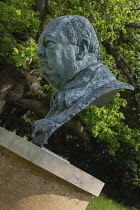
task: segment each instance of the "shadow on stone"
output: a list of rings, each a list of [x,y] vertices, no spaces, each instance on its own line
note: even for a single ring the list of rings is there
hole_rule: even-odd
[[[43,210],[48,209],[53,210],[58,209],[83,210],[85,209],[92,195],[88,193],[63,180],[39,167],[19,156],[8,150],[3,147],[0,147],[0,157],[1,161],[0,180],[1,190],[0,203],[1,209],[5,210],[18,209],[22,210],[25,209]]]

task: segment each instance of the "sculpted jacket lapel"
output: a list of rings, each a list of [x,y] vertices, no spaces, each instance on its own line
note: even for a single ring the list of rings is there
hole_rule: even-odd
[[[45,118],[53,118],[67,110],[67,111],[76,104],[77,104],[78,107],[78,100],[79,102],[80,103],[91,104],[95,106],[101,107],[107,103],[114,95],[122,89],[124,88],[128,89],[132,89],[131,85],[119,82],[110,71],[106,65],[105,64],[104,66],[102,62],[98,62],[83,70],[77,75],[75,77],[72,81],[68,82],[62,90],[57,90],[53,92],[51,100],[51,109],[47,116]],[[94,103],[95,98],[96,99],[96,101],[99,96],[100,98],[100,102],[97,102],[100,104]],[[82,98],[87,98],[87,101],[82,100]],[[84,104],[81,104],[82,107],[84,107]],[[79,110],[77,107],[77,114]]]

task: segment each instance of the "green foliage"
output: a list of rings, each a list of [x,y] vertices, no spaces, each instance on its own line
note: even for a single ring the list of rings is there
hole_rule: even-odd
[[[1,21],[4,22],[3,26],[5,30],[6,31],[10,33],[15,33],[15,32],[20,34],[25,30],[29,30],[30,35],[36,33],[38,30],[38,23],[39,23],[37,15],[32,9],[34,2],[33,0],[26,0],[22,1],[14,0],[10,0],[8,1],[2,2],[0,3],[1,13]]]
[[[116,202],[108,198],[104,195],[103,194],[98,197],[92,197],[86,209],[87,210],[95,210],[93,209],[100,210],[131,210],[129,209],[133,210],[137,210],[134,208],[130,208],[122,206],[124,205],[119,204]]]
[[[125,170],[125,174],[122,180],[122,185],[126,186],[131,183],[132,187],[136,187],[140,185],[140,170],[139,166],[140,158],[140,150],[139,152],[140,144],[140,131],[137,129],[132,129],[127,126],[123,121],[125,118],[124,114],[119,110],[121,106],[126,106],[126,100],[119,98],[120,94],[117,94],[110,103],[109,103],[105,106],[101,108],[90,106],[83,110],[79,115],[83,122],[86,126],[89,131],[91,132],[98,143],[106,143],[107,149],[108,154],[117,158],[119,162],[119,167],[117,166],[119,169],[124,168]],[[130,154],[128,155],[124,150],[128,151]],[[122,154],[124,151],[124,159],[122,158]]]
[[[125,119],[124,115],[123,113],[119,111],[120,106],[126,106],[126,100],[119,98],[119,94],[117,94],[110,103],[109,103],[105,106],[101,108],[99,108],[92,106],[88,107],[81,112],[80,115],[81,118],[87,127],[92,133],[94,137],[96,137],[97,141],[104,141],[108,143],[108,147],[110,155],[115,155],[115,151],[117,151],[120,147],[120,142],[124,142],[131,146],[134,150],[134,151],[138,152],[140,144],[139,140],[140,138],[140,134],[139,130],[135,129],[133,130],[123,123],[122,120]]]
[[[35,58],[33,51],[34,53],[34,48],[36,48],[35,41],[30,37],[35,35],[38,30],[39,24],[38,13],[34,11],[33,10],[34,0],[26,0],[22,1],[14,0],[7,0],[5,1],[0,3],[0,12],[1,14],[0,19],[2,24],[1,25],[2,32],[0,40],[1,42],[1,59],[4,60],[9,61],[9,63],[12,63],[11,58],[11,53],[14,53],[15,57],[14,58],[18,67],[22,65],[25,66],[25,60],[29,59],[34,56],[33,61]],[[29,58],[26,57],[29,56]],[[29,54],[30,51],[30,55]]]
[[[30,63],[32,62],[36,62],[37,60],[37,56],[35,54],[36,48],[37,50],[37,45],[35,41],[31,38],[30,38],[25,42],[20,43],[22,44],[17,44],[17,46],[13,48],[13,54],[12,59],[16,62],[16,66],[18,67],[22,66],[26,68],[27,68]]]
[[[138,28],[126,27],[126,23],[139,23],[139,0],[132,1],[128,0],[51,0],[49,11],[47,18],[47,22],[56,17],[64,15],[80,15],[88,18],[94,27],[98,37],[100,45],[101,60],[108,66],[119,81],[130,83],[128,77],[116,62],[115,57],[110,51],[106,43],[110,44],[115,52],[122,58],[124,67],[133,80],[136,86],[135,90],[132,94],[130,91],[123,91],[115,96],[107,105],[102,108],[90,106],[83,110],[78,116],[90,135],[90,141],[82,143],[76,135],[64,127],[57,132],[51,141],[58,140],[52,145],[51,149],[55,148],[60,149],[59,152],[75,163],[84,170],[89,171],[92,175],[101,174],[100,178],[104,180],[107,184],[111,182],[119,188],[118,197],[124,194],[124,187],[130,191],[137,189],[140,185],[140,150],[139,111],[137,102],[139,99],[139,80],[140,76],[139,72],[140,66],[140,47],[139,43],[140,35]],[[35,52],[37,45],[35,41],[36,34],[38,31],[40,22],[39,17],[39,13],[34,10],[35,0],[3,0],[0,4],[1,35],[0,39],[1,43],[1,62],[3,68],[8,68],[10,63],[15,68],[25,68],[34,69],[38,68]],[[22,109],[13,104],[3,115],[3,125],[12,130],[16,130],[18,135],[30,137],[32,122],[37,120],[37,116],[33,112]],[[23,97],[37,100],[49,108],[49,101],[54,88],[48,84],[42,78],[38,76],[38,80],[42,86],[44,91],[42,95],[37,96],[32,94],[28,87],[25,87]],[[100,164],[102,169],[105,164],[105,169],[97,173]],[[109,189],[105,190],[109,194],[114,192]],[[5,116],[12,115],[11,120],[7,117],[7,122]],[[71,144],[69,149],[68,144]],[[95,170],[91,170],[93,167]]]

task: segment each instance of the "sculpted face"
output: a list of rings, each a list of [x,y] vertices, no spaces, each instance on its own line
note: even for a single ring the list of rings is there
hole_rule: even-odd
[[[60,36],[57,29],[60,26],[56,26],[56,23],[52,28],[52,25],[48,24],[46,28],[44,30],[40,38],[39,42],[39,46],[37,50],[37,55],[39,59],[39,63],[41,74],[42,78],[43,77],[57,88],[61,90],[68,81],[69,81],[78,73],[79,69],[77,63],[76,56],[77,46],[75,45],[69,44],[67,40],[64,36]]]
[[[42,33],[39,40],[39,46],[37,50],[37,55],[39,59],[39,64],[42,78],[43,77],[57,88],[59,89],[63,89],[66,83],[73,79],[79,72],[92,64],[92,63],[97,62],[97,58],[99,57],[98,41],[94,30],[92,26],[88,20],[82,17],[78,16],[69,16],[65,16],[59,17],[55,19],[48,23],[46,27]]]

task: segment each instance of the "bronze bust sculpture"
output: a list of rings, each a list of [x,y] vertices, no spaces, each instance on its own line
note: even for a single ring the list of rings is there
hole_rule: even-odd
[[[34,123],[34,131],[32,135],[33,143],[39,146],[42,146],[47,143],[48,139],[55,130],[69,120],[86,107],[91,104],[98,107],[101,107],[108,103],[114,95],[122,89],[134,89],[132,85],[120,82],[116,79],[107,66],[100,61],[98,61],[99,57],[99,46],[96,34],[91,24],[86,18],[75,15],[67,15],[55,19],[48,23],[41,35],[39,41],[39,45],[37,51],[37,56],[39,57],[40,73],[44,78],[58,89],[52,94],[50,111],[44,119],[39,120]]]

